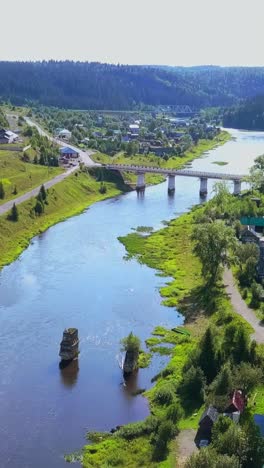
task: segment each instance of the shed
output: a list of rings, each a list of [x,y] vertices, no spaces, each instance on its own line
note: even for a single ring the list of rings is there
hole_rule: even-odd
[[[206,431],[211,431],[213,425],[217,420],[219,416],[218,410],[213,406],[211,404],[204,412],[201,417],[199,423],[200,429]]]

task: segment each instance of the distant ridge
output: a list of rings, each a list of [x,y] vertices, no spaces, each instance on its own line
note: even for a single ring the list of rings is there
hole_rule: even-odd
[[[223,67],[210,65],[187,67],[114,65],[91,62],[54,61],[32,62],[2,62],[0,64],[0,96],[2,100],[9,100],[15,104],[23,104],[28,101],[59,107],[82,109],[122,109],[126,110],[144,106],[171,105],[189,105],[196,108],[212,106],[228,106],[237,103],[243,99],[264,93],[264,67]]]

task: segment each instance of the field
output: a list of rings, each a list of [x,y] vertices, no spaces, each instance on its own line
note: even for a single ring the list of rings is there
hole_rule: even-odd
[[[61,173],[63,169],[56,167],[49,167],[23,162],[21,159],[22,153],[11,151],[0,151],[0,179],[3,183],[5,192],[5,198],[0,200],[0,204],[4,203],[9,200],[26,192]],[[13,193],[16,187],[17,194]]]
[[[28,245],[31,238],[47,229],[54,224],[78,213],[82,211],[93,203],[109,197],[115,196],[128,189],[120,179],[110,174],[108,178],[106,173],[104,177],[104,185],[106,189],[106,193],[100,193],[101,186],[101,182],[96,180],[96,174],[93,175],[79,171],[73,175],[48,190],[47,204],[44,205],[44,212],[41,216],[37,216],[34,211],[34,207],[37,201],[34,198],[18,206],[19,216],[18,222],[11,222],[5,214],[0,217],[0,270],[4,265],[13,261]]]

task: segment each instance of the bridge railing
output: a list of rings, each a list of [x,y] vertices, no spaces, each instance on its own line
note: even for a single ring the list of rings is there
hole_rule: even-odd
[[[230,180],[234,181],[236,180],[240,181],[247,176],[238,174],[222,173],[200,171],[196,171],[183,169],[178,170],[176,169],[168,169],[150,166],[129,165],[121,164],[108,164],[104,165],[109,169],[116,170],[121,170],[129,172],[144,173],[148,172],[151,173],[156,173],[168,175],[174,175],[191,177],[206,178],[225,180]]]

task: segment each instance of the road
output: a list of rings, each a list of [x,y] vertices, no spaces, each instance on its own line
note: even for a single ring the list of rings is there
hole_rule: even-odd
[[[0,206],[0,215],[2,215],[9,211],[15,202],[17,206],[18,205],[28,200],[33,197],[37,196],[39,192],[41,186],[38,186],[30,191],[5,203],[1,205]],[[78,166],[75,166],[63,173],[58,175],[52,179],[48,181],[43,184],[45,187],[47,189],[58,183],[62,181],[73,173],[77,168],[78,170]]]
[[[39,192],[41,185],[28,192],[5,203],[0,206],[0,215],[2,215],[9,211],[12,207],[15,202],[17,206],[33,197],[37,196]],[[80,167],[77,165],[58,175],[43,184],[45,187],[47,189],[58,183],[62,181],[69,176]],[[71,145],[66,145],[78,151],[82,163],[89,167],[94,166],[100,166],[100,164],[94,163],[90,156],[94,151],[85,152],[76,147]],[[37,124],[27,117],[24,117],[28,125],[36,127],[41,135],[46,136],[50,140],[56,143],[61,146],[65,146],[66,143],[56,139],[50,136]]]
[[[242,316],[252,327],[254,329],[254,333],[252,334],[252,338],[256,340],[259,343],[264,343],[264,327],[261,322],[256,316],[255,312],[251,309],[248,306],[242,298],[238,290],[231,270],[225,269],[223,278],[227,293],[229,296],[235,312]]]
[[[52,137],[37,124],[27,117],[24,117],[24,118],[28,125],[36,127],[41,135],[45,136],[50,140],[62,147],[65,146],[69,147],[73,149],[78,152],[80,156],[81,162],[87,166],[100,166],[100,164],[94,162],[90,157],[94,152],[95,151],[91,150],[84,151],[75,146],[72,145],[65,141],[62,141],[53,137]]]

